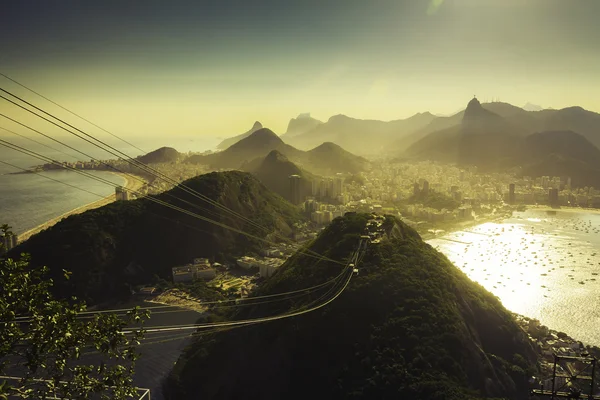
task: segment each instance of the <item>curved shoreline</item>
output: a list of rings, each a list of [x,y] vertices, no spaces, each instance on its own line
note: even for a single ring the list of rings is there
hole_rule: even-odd
[[[34,235],[42,231],[51,227],[63,219],[69,216],[82,213],[86,211],[102,207],[115,201],[115,195],[114,193],[105,197],[87,204],[83,205],[64,213],[41,224],[18,235],[18,242],[21,243],[25,241]],[[110,172],[119,176],[125,180],[123,187],[132,191],[138,191],[143,185],[142,183],[124,174],[115,172]],[[145,182],[145,178],[139,177],[138,178]]]

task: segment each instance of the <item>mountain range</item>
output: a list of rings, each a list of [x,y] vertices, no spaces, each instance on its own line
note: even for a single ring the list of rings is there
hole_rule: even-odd
[[[223,150],[227,148],[241,140],[247,137],[254,132],[258,130],[263,128],[262,124],[257,120],[253,125],[251,129],[243,133],[233,137],[227,138],[222,141],[217,145],[217,149]]]
[[[247,137],[239,141],[223,151],[207,155],[195,155],[188,158],[186,162],[206,165],[216,169],[238,169],[251,170],[258,165],[266,155],[275,150],[302,168],[312,173],[323,175],[329,175],[341,172],[356,173],[367,169],[371,166],[368,160],[350,153],[334,143],[323,143],[319,146],[308,151],[302,151],[286,143],[278,136],[266,127],[252,133]]]
[[[428,112],[416,114],[409,118],[389,121],[355,119],[345,115],[336,115],[323,122],[313,118],[307,113],[291,119],[286,132],[281,136],[287,143],[299,149],[308,150],[324,142],[332,142],[355,154],[362,155],[380,155],[401,153],[430,134],[461,125],[466,109],[449,116],[436,116]],[[511,133],[517,135],[526,135],[538,132],[551,131],[571,131],[581,134],[595,146],[600,148],[600,114],[585,110],[580,107],[570,107],[558,110],[547,109],[528,103],[522,108],[501,102],[482,103],[482,108],[496,114],[509,124]],[[251,130],[243,134],[226,140],[224,144],[231,144],[248,136],[260,126],[255,125]]]
[[[354,153],[372,155],[380,154],[385,151],[385,146],[392,140],[414,132],[428,125],[436,117],[428,113],[417,114],[407,119],[384,122],[386,121],[356,119],[343,115],[332,116],[327,122],[316,126],[312,129],[288,139],[290,144],[302,149],[308,149],[324,142],[333,142]]]
[[[432,132],[421,132],[421,137],[407,148],[397,151],[410,159],[426,159],[463,165],[475,165],[485,170],[490,171],[521,167],[523,175],[540,176],[571,176],[573,186],[600,186],[600,151],[597,147],[600,143],[600,115],[575,107],[559,110],[546,110],[535,112],[529,112],[506,103],[480,104],[476,98],[469,102],[465,111],[454,116],[442,119],[438,119]],[[554,129],[544,130],[550,127]]]
[[[287,140],[293,137],[301,135],[307,132],[312,130],[323,123],[323,122],[313,118],[310,115],[310,113],[300,114],[297,118],[292,118],[289,122],[286,132],[281,136]]]

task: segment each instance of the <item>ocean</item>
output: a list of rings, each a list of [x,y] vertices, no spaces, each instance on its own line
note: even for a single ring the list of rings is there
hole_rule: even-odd
[[[74,209],[98,200],[114,193],[115,188],[70,171],[52,171],[43,173],[52,178],[86,190],[96,194],[92,194],[47,179],[35,174],[10,174],[19,170],[0,163],[0,224],[9,224],[15,233],[20,234]],[[173,147],[181,152],[202,151],[215,148],[220,139],[213,137],[146,137],[138,139],[127,139],[133,144],[148,152],[163,146]],[[2,139],[60,161],[89,160],[85,157],[40,136],[34,139],[64,152],[50,150],[42,146],[14,136],[3,136]],[[0,160],[24,168],[45,163],[43,161],[7,148],[0,146]],[[85,142],[62,138],[68,144],[98,159],[107,159],[115,157]],[[132,156],[141,155],[140,151],[104,134],[101,139],[121,151]],[[124,179],[114,173],[103,171],[90,171],[95,175],[113,182],[115,186],[124,185]]]
[[[507,309],[525,316],[538,319],[543,324],[553,329],[564,332],[576,339],[588,344],[600,346],[600,332],[598,328],[600,321],[600,212],[573,209],[552,211],[536,209],[531,209],[524,212],[514,213],[512,217],[500,223],[485,223],[469,229],[448,234],[427,242],[447,256],[453,263],[470,277],[498,297]]]

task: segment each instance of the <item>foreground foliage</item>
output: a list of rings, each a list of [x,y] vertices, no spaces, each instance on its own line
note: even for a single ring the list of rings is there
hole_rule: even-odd
[[[87,309],[83,303],[61,301],[53,298],[49,292],[53,282],[46,277],[47,268],[31,269],[25,254],[19,262],[11,259],[0,259],[0,375],[14,376],[18,379],[0,379],[0,399],[17,397],[42,399],[49,398],[89,398],[94,395],[104,399],[122,399],[129,398],[137,393],[133,380],[135,362],[138,357],[136,346],[143,335],[143,330],[136,330],[130,335],[123,334],[122,329],[133,323],[142,323],[147,316],[136,309],[131,310],[124,319],[113,314],[91,315],[86,320],[77,314]],[[86,363],[83,356],[91,352],[100,353],[106,361],[98,365]],[[70,276],[65,271],[65,279]]]

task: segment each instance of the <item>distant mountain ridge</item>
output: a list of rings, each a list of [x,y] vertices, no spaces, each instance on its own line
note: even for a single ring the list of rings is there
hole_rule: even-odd
[[[594,173],[600,169],[600,152],[593,141],[600,142],[600,115],[575,107],[559,110],[546,110],[530,112],[506,103],[496,103],[482,104],[474,98],[469,103],[462,116],[460,123],[428,133],[422,132],[420,137],[403,152],[408,158],[427,159],[466,165],[475,165],[489,171],[522,166],[524,174],[538,175],[571,176],[575,185],[600,185],[600,176]],[[545,129],[551,126],[573,126],[579,128],[583,133],[570,129]],[[442,120],[448,124],[455,123],[462,115],[458,115]],[[565,167],[562,171],[550,165],[553,159]]]
[[[414,158],[435,160],[463,165],[475,165],[489,169],[497,168],[504,166],[504,159],[514,153],[516,146],[514,129],[504,118],[497,114],[484,108],[477,99],[472,99],[463,113],[460,124],[428,134],[414,143],[406,150],[406,154]]]
[[[521,108],[524,109],[526,111],[540,111],[544,109],[544,108],[538,105],[528,102]]]
[[[218,149],[222,150],[227,148],[241,140],[247,137],[254,132],[258,130],[263,128],[262,124],[258,121],[256,121],[253,125],[251,129],[246,132],[236,136],[229,138],[225,139],[220,143],[217,145],[217,149]]]
[[[523,166],[521,174],[531,176],[551,176],[572,177],[572,186],[577,187],[591,186],[600,187],[600,150],[588,141],[583,135],[570,131],[547,131],[533,134],[526,137],[522,142],[519,157],[516,164]]]
[[[295,118],[293,118],[289,121],[286,133],[281,136],[288,141],[289,138],[303,134],[315,128],[323,123],[323,122],[313,118],[310,115],[310,113],[304,113]]]
[[[427,112],[418,114],[406,119],[392,121],[364,120],[352,118],[342,114],[333,116],[325,123],[320,124],[311,130],[289,138],[290,144],[305,150],[312,148],[324,142],[332,142],[355,154],[372,154],[381,153],[386,145],[394,138],[399,138],[414,132],[430,123],[436,117]]]
[[[368,160],[350,153],[336,145],[330,144],[305,152],[287,144],[273,132],[266,128],[262,128],[243,139],[221,152],[208,155],[195,155],[188,158],[186,162],[208,165],[212,168],[227,169],[241,169],[250,170],[255,168],[261,160],[274,150],[280,153],[309,172],[321,175],[327,175],[342,172],[356,173],[369,168],[370,164]]]

